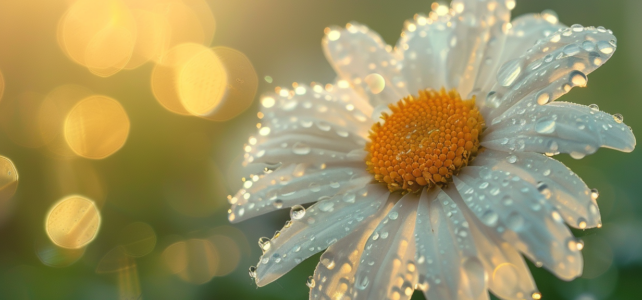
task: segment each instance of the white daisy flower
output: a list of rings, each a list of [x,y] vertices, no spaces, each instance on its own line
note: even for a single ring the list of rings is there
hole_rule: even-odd
[[[246,146],[244,166],[265,168],[265,172],[249,177],[240,191],[230,200],[229,221],[237,222],[278,209],[291,208],[291,219],[272,239],[262,238],[259,242],[264,254],[250,273],[260,287],[274,281],[308,257],[326,249],[309,283],[311,299],[409,299],[415,289],[421,289],[428,299],[489,299],[488,290],[502,299],[541,298],[522,255],[567,281],[582,274],[582,242],[574,237],[567,226],[584,229],[601,226],[596,193],[563,164],[547,156],[564,152],[578,159],[605,147],[631,153],[636,143],[633,133],[622,121],[622,116],[603,113],[596,107],[554,101],[575,87],[587,85],[587,75],[608,60],[617,48],[612,32],[601,27],[563,26],[552,11],[509,19],[515,0],[454,0],[450,8],[436,5],[428,16],[418,15],[406,23],[401,39],[394,48],[385,44],[379,35],[362,25],[351,23],[344,28],[326,28],[323,49],[339,77],[335,85],[295,85],[293,90],[283,88],[262,97],[262,127]],[[317,202],[306,208],[301,205]]]

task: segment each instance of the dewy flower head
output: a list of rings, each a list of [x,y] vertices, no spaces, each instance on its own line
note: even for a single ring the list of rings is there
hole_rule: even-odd
[[[590,190],[578,176],[550,156],[564,152],[579,160],[602,146],[630,153],[637,143],[629,127],[622,123],[622,116],[600,112],[596,105],[586,106],[554,101],[576,87],[587,85],[587,75],[611,58],[617,46],[612,32],[601,27],[563,26],[552,11],[509,19],[514,0],[454,0],[450,8],[436,4],[429,16],[417,15],[406,26],[396,47],[385,45],[380,37],[363,25],[352,23],[344,28],[327,28],[323,42],[324,52],[340,77],[336,84],[295,84],[292,90],[280,88],[277,93],[263,96],[260,133],[246,144],[244,166],[264,170],[245,179],[243,189],[230,198],[229,221],[237,222],[278,209],[291,208],[291,219],[274,237],[259,240],[264,255],[250,272],[259,287],[272,282],[310,256],[327,248],[308,283],[311,299],[409,299],[415,289],[422,290],[428,299],[489,299],[488,290],[503,299],[541,299],[522,254],[567,281],[582,274],[582,242],[574,237],[567,226],[584,229],[601,226],[596,190]],[[306,208],[301,205],[317,202]]]

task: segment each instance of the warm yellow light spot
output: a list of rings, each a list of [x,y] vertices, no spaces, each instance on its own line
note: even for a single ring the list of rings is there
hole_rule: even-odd
[[[250,107],[255,97],[258,87],[259,80],[253,65],[245,54],[237,50],[227,47],[214,47],[212,50],[222,63],[226,71],[228,80],[225,89],[224,97],[216,109],[209,114],[201,117],[214,121],[222,122],[233,118],[240,114]]]
[[[15,166],[11,160],[3,156],[0,156],[0,222],[5,218],[8,213],[10,209],[11,204],[10,200],[16,192],[18,185],[18,181],[19,177]]]
[[[68,84],[57,87],[47,94],[39,108],[38,115],[39,131],[42,138],[45,143],[48,150],[57,157],[62,157],[67,158],[76,156],[66,143],[63,131],[66,116],[76,103],[92,94],[91,90],[84,87],[72,84]]]
[[[85,65],[92,74],[102,77],[108,77],[122,70],[129,62],[133,52],[135,44],[135,32],[132,32],[130,28],[118,25],[109,25],[96,33],[89,42],[85,50],[84,61]]]
[[[219,104],[225,95],[228,78],[226,71],[221,61],[215,53],[209,49],[207,49],[196,54],[192,57],[184,64],[179,72],[177,87],[181,102],[186,110],[193,115],[198,116],[202,116],[210,114]]]
[[[176,274],[185,281],[194,284],[202,284],[208,282],[215,276],[220,259],[218,252],[214,245],[210,241],[203,239],[191,239],[184,241],[180,241],[170,245],[164,250],[162,255],[165,262],[172,273]]]
[[[210,45],[213,39],[216,27],[216,23],[210,7],[204,0],[166,0],[164,1],[148,1],[152,4],[143,8],[149,11],[160,15],[165,19],[169,26],[170,30],[170,34],[166,37],[167,41],[167,49],[168,49],[183,43],[195,43],[205,45]]]
[[[151,226],[142,222],[136,222],[128,225],[123,229],[120,238],[120,244],[127,255],[134,257],[141,257],[146,255],[154,249],[157,240],[155,232]]]
[[[385,79],[380,74],[376,73],[371,73],[364,78],[364,80],[370,89],[370,91],[374,94],[378,94],[382,92],[384,90],[385,86]]]
[[[384,123],[376,123],[372,128],[370,139],[366,149],[369,153],[367,160],[368,170],[373,173],[376,180],[386,184],[391,191],[400,190],[416,191],[425,186],[443,185],[463,167],[467,165],[471,157],[475,155],[479,148],[479,137],[484,125],[484,120],[476,107],[473,99],[463,101],[457,91],[446,92],[444,88],[438,92],[430,89],[419,91],[419,97],[409,96],[389,106],[393,113],[383,115]]]
[[[99,229],[101,221],[101,217],[97,207],[93,201],[81,196],[74,195],[63,199],[55,204],[49,212],[46,218],[45,225],[46,231],[48,236],[53,243],[60,247],[70,249],[79,249],[90,243],[95,237]]]
[[[170,24],[161,14],[155,13],[141,9],[132,9],[131,13],[136,23],[136,36],[132,54],[130,59],[124,69],[134,69],[151,60],[155,61],[159,61],[163,53],[169,49],[169,39],[171,32]]]
[[[133,53],[136,35],[136,23],[129,9],[122,1],[112,0],[101,1],[81,0],[74,3],[64,15],[59,24],[58,32],[60,45],[64,52],[75,62],[87,67],[94,74],[104,77],[112,75],[124,68]]]
[[[151,75],[151,85],[152,91],[156,99],[163,107],[172,112],[183,115],[191,115],[184,107],[180,99],[177,87],[179,74],[185,64],[197,54],[209,50],[205,46],[193,43],[185,43],[172,48],[164,54],[159,62],[154,68]]]
[[[64,126],[64,132],[65,138],[70,148],[78,155],[86,158],[95,159],[102,159],[111,155],[120,149],[125,143],[129,134],[130,122],[126,112],[119,102],[111,98],[99,95],[95,95],[84,99],[75,105],[67,117]]]
[[[537,300],[543,299],[542,298],[542,294],[539,292],[535,292],[531,295],[532,299]]]

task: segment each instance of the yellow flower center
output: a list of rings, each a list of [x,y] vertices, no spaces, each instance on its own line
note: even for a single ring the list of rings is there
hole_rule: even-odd
[[[441,92],[430,89],[419,91],[419,97],[409,96],[388,107],[394,112],[390,115],[382,113],[383,124],[377,123],[371,128],[370,141],[366,147],[368,154],[366,161],[369,170],[379,182],[385,183],[391,191],[401,190],[418,191],[423,187],[430,187],[447,183],[451,178],[475,156],[479,148],[479,135],[484,125],[484,121],[475,104],[475,98],[463,101],[456,90],[448,92],[442,88]]]

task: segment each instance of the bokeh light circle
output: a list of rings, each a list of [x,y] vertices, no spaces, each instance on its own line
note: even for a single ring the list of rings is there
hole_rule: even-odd
[[[179,94],[180,100],[186,110],[193,115],[198,116],[206,115],[212,112],[219,104],[226,94],[226,87],[228,84],[228,78],[223,64],[216,54],[212,51],[208,49],[197,53],[183,65],[179,73],[177,87]]]
[[[126,112],[119,102],[111,98],[99,95],[95,95],[84,99],[75,105],[71,111],[67,116],[64,127],[64,133],[68,146],[79,156],[92,159],[101,159],[110,156],[121,148],[125,143],[128,137],[130,128],[130,122]]]
[[[0,222],[3,221],[8,214],[11,207],[11,199],[14,195],[16,191],[18,186],[19,176],[16,168],[13,162],[8,158],[0,155]]]
[[[83,247],[90,243],[96,236],[101,224],[101,214],[93,201],[82,196],[74,195],[63,199],[55,204],[49,212],[46,219],[45,224],[46,232],[51,241],[59,247],[70,249],[78,249]]]

